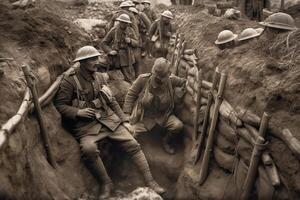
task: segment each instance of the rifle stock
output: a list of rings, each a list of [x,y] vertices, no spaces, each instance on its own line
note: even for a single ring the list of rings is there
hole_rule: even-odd
[[[215,130],[218,118],[219,113],[219,109],[222,102],[223,96],[224,91],[227,78],[227,74],[226,72],[222,72],[219,85],[217,98],[215,103],[213,112],[212,119],[207,140],[206,148],[205,149],[203,159],[201,164],[200,175],[200,179],[199,181],[200,185],[203,184],[207,177],[208,173],[209,164],[210,156],[212,150],[215,133]]]

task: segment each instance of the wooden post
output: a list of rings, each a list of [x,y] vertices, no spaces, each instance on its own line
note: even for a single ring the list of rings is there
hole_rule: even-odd
[[[245,200],[249,199],[250,194],[254,185],[257,175],[258,168],[261,157],[262,152],[264,149],[265,139],[264,139],[270,118],[270,116],[266,113],[264,113],[261,122],[259,130],[259,136],[257,137],[255,145],[252,154],[250,162],[250,166],[249,166],[247,174],[243,187],[243,191],[241,195],[241,200]]]
[[[202,69],[198,69],[198,76],[197,81],[198,85],[197,90],[197,97],[196,108],[194,118],[194,125],[193,129],[194,135],[194,141],[196,141],[198,137],[199,121],[199,112],[201,105],[201,95],[202,79]]]
[[[226,83],[227,78],[227,74],[226,72],[222,72],[220,80],[220,82],[218,90],[217,98],[215,102],[214,107],[212,118],[209,131],[206,145],[203,158],[201,165],[200,174],[200,179],[199,181],[200,185],[204,183],[207,177],[208,173],[209,164],[210,156],[212,151],[213,143],[215,135],[215,130],[218,119],[219,113],[219,109],[223,99],[223,95]]]
[[[56,163],[54,159],[54,157],[51,150],[51,146],[45,126],[44,120],[43,119],[41,107],[39,102],[34,80],[32,80],[32,76],[30,73],[30,68],[27,66],[23,65],[22,68],[27,84],[31,91],[33,100],[35,107],[37,118],[40,127],[40,131],[44,145],[45,150],[47,155],[47,159],[48,161],[52,166],[52,167],[56,168]]]
[[[204,120],[202,125],[201,134],[199,138],[197,138],[197,140],[194,146],[192,153],[193,161],[194,165],[198,162],[202,149],[202,145],[206,134],[209,121],[210,109],[212,104],[213,98],[212,92],[215,90],[217,84],[219,73],[220,73],[218,67],[217,67],[215,71],[213,79],[212,86],[210,89],[210,93],[208,93],[208,99],[207,106],[205,111]]]

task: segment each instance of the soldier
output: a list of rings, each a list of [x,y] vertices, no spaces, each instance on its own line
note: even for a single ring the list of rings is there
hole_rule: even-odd
[[[263,19],[263,9],[267,9],[270,10],[271,4],[270,5],[270,0],[239,0],[238,2],[241,12],[246,15],[246,16],[252,20],[262,21]]]
[[[246,28],[248,29],[243,30],[239,36],[237,38],[237,42],[238,40],[239,44],[242,44],[252,39],[256,38],[260,36],[264,29],[260,28],[256,29],[250,28]]]
[[[172,29],[171,21],[173,18],[173,14],[169,11],[164,11],[161,15],[161,17],[151,24],[151,26],[149,32],[149,37],[151,42],[152,55],[155,57],[166,57],[168,53],[168,48],[170,39],[172,35],[173,30]]]
[[[172,144],[174,136],[182,130],[184,124],[173,114],[174,102],[174,87],[184,86],[187,80],[174,76],[170,76],[170,63],[166,59],[161,57],[156,59],[151,73],[141,74],[133,84],[126,95],[124,106],[124,112],[131,115],[130,122],[133,126],[135,137],[141,133],[151,131],[154,127],[156,125],[166,128],[168,132],[163,139],[163,146],[165,151],[170,154],[175,154],[175,149]]]
[[[282,12],[278,12],[271,15],[262,22],[259,23],[264,26],[266,30],[264,31],[270,38],[274,37],[274,34],[278,34],[278,33],[296,30],[297,28],[295,24],[295,19],[294,21],[293,17],[288,14]]]
[[[233,34],[233,32],[229,30],[223,30],[225,31],[221,31],[218,36],[217,41],[216,39],[215,44],[222,50],[227,48],[231,48],[233,47],[235,43],[234,41],[237,37],[237,35],[235,34]]]
[[[109,197],[113,189],[113,184],[107,173],[99,154],[98,143],[105,138],[107,138],[118,143],[125,151],[131,155],[133,161],[142,173],[148,186],[159,193],[163,193],[164,189],[159,186],[153,178],[146,159],[137,141],[132,136],[127,129],[128,124],[126,116],[123,112],[108,88],[102,74],[97,72],[97,64],[100,54],[93,46],[85,46],[78,50],[75,61],[80,61],[80,68],[75,70],[63,79],[55,99],[55,106],[61,114],[65,124],[69,126],[76,139],[79,141],[81,152],[86,165],[91,172],[99,182],[103,183],[103,191],[99,199],[103,199]]]
[[[138,38],[135,33],[135,32],[130,26],[132,23],[128,15],[126,14],[122,14],[115,20],[119,21],[119,24],[112,28],[102,40],[102,47],[104,51],[108,54],[112,61],[114,67],[121,70],[124,76],[124,79],[130,83],[134,81],[135,77],[134,65],[136,64],[136,60],[134,54],[134,48],[137,48],[139,46],[139,42]]]
[[[148,18],[144,13],[138,11],[137,9],[132,7],[132,8],[129,9],[134,15],[136,19],[139,31],[140,39],[141,56],[144,57],[146,56],[147,42],[147,34],[150,27],[151,23]]]
[[[157,18],[157,17],[154,11],[155,10],[152,10],[150,6],[151,6],[151,2],[148,0],[142,0],[141,3],[142,4],[144,8],[143,7],[143,12],[144,12],[151,22],[152,24]]]
[[[114,13],[109,24],[107,25],[106,30],[109,31],[116,25],[117,19],[121,14],[127,14],[130,18],[131,21],[134,22],[134,18],[133,14],[129,11],[129,8],[134,6],[134,4],[130,1],[124,1],[126,2],[122,2],[119,6],[120,9]],[[137,27],[135,23],[131,24],[132,28],[136,31],[136,35],[138,32]]]

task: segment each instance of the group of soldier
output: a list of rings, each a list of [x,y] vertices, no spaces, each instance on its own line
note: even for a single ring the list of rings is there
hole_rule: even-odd
[[[107,33],[102,42],[102,48],[110,60],[110,67],[121,70],[126,81],[132,83],[125,98],[123,108],[119,105],[108,86],[102,73],[98,73],[99,63],[104,56],[98,50],[91,46],[84,46],[77,51],[75,62],[80,62],[80,67],[74,70],[63,79],[54,102],[57,109],[62,115],[63,122],[79,142],[83,160],[88,168],[97,180],[102,183],[103,188],[99,199],[104,199],[110,196],[113,190],[113,184],[100,157],[99,143],[103,141],[112,141],[120,145],[124,151],[130,154],[133,162],[143,175],[146,185],[161,195],[166,191],[154,180],[145,156],[140,145],[135,138],[142,133],[150,132],[156,126],[165,128],[167,132],[162,140],[164,150],[171,155],[176,152],[172,142],[183,127],[183,123],[173,114],[174,104],[174,88],[179,87],[184,87],[186,83],[185,78],[180,78],[171,74],[171,65],[166,58],[169,44],[172,34],[172,26],[170,20],[174,19],[171,11],[163,11],[157,19],[155,12],[151,9],[149,0],[142,0],[143,10],[141,10],[140,1],[124,1],[119,6],[119,10],[115,13],[107,27]],[[247,29],[238,36],[227,30],[221,32],[215,43],[222,49],[234,44],[236,38],[242,42],[259,36],[263,30]],[[293,30],[292,19],[288,14],[277,13],[265,20],[262,24],[267,27],[288,30]],[[140,58],[146,55],[156,57],[151,73],[141,74],[137,77]]]
[[[119,10],[115,12],[106,28],[108,32],[102,41],[101,46],[105,53],[107,53],[109,62],[111,67],[122,70],[125,80],[132,83],[140,72],[139,66],[140,67],[141,58],[147,55],[156,57],[166,57],[167,53],[168,42],[172,34],[172,27],[170,22],[173,18],[171,11],[164,11],[158,18],[157,16],[150,6],[151,4],[149,0],[144,0],[140,1],[134,0],[136,1],[124,1],[119,6]]]
[[[102,42],[102,49],[113,62],[109,64],[122,72],[126,81],[133,83],[128,92],[122,109],[109,88],[102,73],[98,73],[99,63],[105,57],[98,50],[91,46],[85,46],[79,49],[73,62],[79,62],[80,66],[65,77],[61,84],[54,101],[55,106],[62,116],[63,123],[72,133],[79,143],[83,161],[89,170],[102,185],[102,191],[99,199],[109,198],[113,190],[113,184],[100,157],[100,151],[99,144],[105,141],[112,141],[120,146],[126,152],[131,155],[132,161],[143,175],[146,185],[159,194],[163,194],[165,190],[154,180],[145,156],[135,137],[143,133],[151,131],[155,126],[166,127],[167,133],[162,141],[164,150],[170,154],[175,154],[175,149],[171,139],[183,128],[183,124],[173,113],[174,104],[173,87],[184,86],[187,80],[171,75],[170,64],[166,57],[166,50],[171,34],[170,20],[174,17],[170,11],[163,12],[157,20],[155,13],[150,8],[149,0],[143,0],[144,9],[142,12],[137,9],[138,1],[131,2],[127,1],[121,3],[118,10],[107,27],[108,31]],[[141,74],[136,80],[136,75],[140,57],[146,54],[156,57],[151,73]]]

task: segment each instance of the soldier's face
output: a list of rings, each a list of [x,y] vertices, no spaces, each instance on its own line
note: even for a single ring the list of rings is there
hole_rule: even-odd
[[[120,27],[121,29],[125,29],[127,27],[127,23],[123,22],[120,21],[119,24],[120,22]]]
[[[161,86],[165,86],[167,83],[167,81],[170,75],[170,73],[166,73],[168,74],[161,75],[153,74],[154,85],[157,87]]]
[[[144,4],[143,5],[144,9],[148,9],[150,6],[150,5],[146,3]]]
[[[87,59],[84,65],[84,66],[88,71],[92,72],[96,72],[97,70],[97,65],[99,62],[99,58],[97,57],[92,57],[94,58]]]

